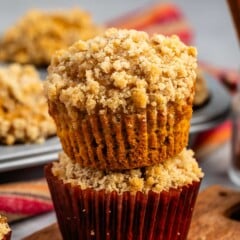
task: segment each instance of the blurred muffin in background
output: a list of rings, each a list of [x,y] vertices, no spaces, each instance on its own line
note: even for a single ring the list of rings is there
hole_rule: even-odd
[[[209,93],[206,80],[205,79],[201,70],[199,68],[197,71],[196,85],[195,90],[195,96],[193,102],[194,109],[202,106],[208,101],[209,97]]]
[[[17,23],[5,32],[0,42],[0,61],[6,61],[22,63],[29,63],[40,66],[48,65],[52,55],[57,49],[65,48],[80,39],[86,40],[96,35],[102,31],[101,27],[94,24],[89,13],[75,7],[74,9],[51,12],[45,12],[41,10],[31,10],[24,15]]]
[[[47,137],[56,134],[55,125],[48,113],[48,106],[43,91],[43,84],[36,69],[30,65],[26,66],[22,66],[18,64],[12,64],[8,66],[2,66],[0,69],[0,143],[10,145],[16,142],[42,142]]]
[[[11,236],[11,230],[7,222],[7,218],[1,215],[0,216],[0,239],[3,240],[10,240]]]

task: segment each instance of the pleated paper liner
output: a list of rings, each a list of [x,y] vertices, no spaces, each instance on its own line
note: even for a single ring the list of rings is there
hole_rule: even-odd
[[[91,189],[82,190],[77,186],[73,186],[64,183],[51,173],[52,164],[48,164],[45,169],[45,173],[54,204],[60,230],[64,240],[92,239],[101,240],[107,239],[122,240],[126,239],[130,240],[134,239],[139,240],[182,240],[186,239],[190,223],[195,202],[199,188],[201,182],[193,182],[192,184],[176,189],[172,189],[158,193],[150,191],[146,194],[139,192],[132,194],[129,191],[122,194],[115,192],[96,191]]]
[[[102,169],[109,169],[113,170],[138,168],[157,164],[180,153],[187,144],[189,135],[190,121],[192,114],[192,105],[187,103],[185,105],[173,104],[169,104],[168,109],[165,113],[154,108],[150,107],[137,114],[123,114],[110,113],[90,115],[84,115],[76,109],[69,112],[65,106],[60,102],[56,104],[50,103],[49,105],[50,113],[55,120],[57,127],[57,132],[65,152],[74,162],[78,162],[81,166]]]
[[[7,234],[6,233],[4,237],[3,235],[3,238],[0,240],[10,240],[11,238],[11,232],[10,230]]]

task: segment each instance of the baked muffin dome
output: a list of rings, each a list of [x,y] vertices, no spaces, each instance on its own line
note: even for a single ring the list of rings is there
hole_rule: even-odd
[[[123,169],[146,166],[158,163],[179,153],[187,145],[191,114],[197,65],[196,60],[196,49],[182,43],[177,36],[167,37],[160,35],[155,35],[151,37],[146,33],[133,30],[120,30],[112,28],[107,30],[102,36],[96,37],[85,42],[79,41],[66,50],[58,51],[52,59],[45,87],[49,103],[50,113],[56,121],[58,134],[61,140],[64,150],[72,160],[78,161],[81,165],[103,169]]]
[[[140,32],[133,30],[124,30],[110,29],[102,36],[97,37],[85,42],[80,40],[68,49],[60,51],[53,57],[49,72],[47,88],[47,93],[50,101],[59,100],[66,106],[70,108],[74,107],[88,114],[99,113],[99,111],[105,111],[131,113],[135,113],[150,106],[152,106],[162,110],[166,108],[169,102],[185,102],[193,93],[193,87],[195,83],[196,73],[196,49],[185,45],[181,42],[177,36],[167,37],[160,35],[155,35],[151,38],[144,32]]]

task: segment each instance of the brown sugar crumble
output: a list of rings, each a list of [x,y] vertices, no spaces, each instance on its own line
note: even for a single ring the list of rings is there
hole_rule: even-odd
[[[85,40],[97,35],[98,33],[102,32],[103,27],[94,24],[91,15],[87,12],[77,8],[69,10],[47,11],[36,9],[28,11],[17,23],[6,31],[0,41],[0,59],[3,61],[11,61],[21,63],[29,63],[37,65],[49,65],[51,57],[56,50],[68,47],[76,41],[80,39]]]
[[[190,184],[194,181],[198,181],[204,176],[193,155],[193,151],[184,149],[180,154],[171,159],[167,160],[160,164],[148,167],[128,170],[116,171],[104,171],[82,167],[77,163],[73,163],[64,152],[60,153],[59,162],[54,162],[52,170],[53,174],[63,180],[64,183],[69,183],[80,186],[83,189],[91,188],[95,190],[105,190],[108,192],[114,191],[121,193],[128,191],[133,193],[140,191],[146,193],[150,190],[156,192],[160,192],[164,190],[168,190],[171,188],[178,188]]]
[[[0,215],[0,239],[4,239],[5,238],[3,237],[11,231],[9,225],[8,225],[6,217]]]
[[[43,84],[37,71],[31,66],[22,66],[18,64],[14,64],[7,66],[2,66],[0,69],[0,143],[11,145],[17,142],[42,142],[46,137],[56,134],[56,129],[55,124],[49,115],[47,102],[43,90]]]
[[[117,112],[122,111],[126,113],[136,112],[149,106],[155,107],[159,109],[166,109],[167,103],[176,101],[184,103],[188,98],[193,99],[193,89],[195,84],[197,63],[196,58],[197,52],[195,48],[187,46],[179,40],[178,36],[167,37],[157,34],[150,37],[147,33],[133,30],[120,30],[112,28],[106,31],[102,36],[98,36],[87,41],[78,41],[69,48],[65,50],[58,51],[53,57],[49,70],[48,80],[45,86],[49,101],[60,101],[69,109],[76,108],[89,114],[108,109],[113,112]]]

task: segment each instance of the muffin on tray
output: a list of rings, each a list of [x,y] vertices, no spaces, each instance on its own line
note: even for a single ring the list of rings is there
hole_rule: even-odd
[[[1,215],[0,216],[0,239],[3,240],[10,240],[11,236],[11,230],[7,222],[7,218]]]
[[[194,158],[192,150],[184,150],[173,158],[153,166],[135,169],[118,171],[99,170],[81,167],[78,163],[73,163],[64,152],[59,155],[59,161],[46,166],[45,173],[53,200],[59,225],[62,235],[65,240],[82,239],[94,239],[98,240],[109,239],[139,239],[154,240],[158,239],[171,240],[185,240],[187,235],[196,198],[203,173]]]
[[[43,89],[43,84],[38,73],[35,68],[29,65],[27,66],[22,66],[18,64],[12,64],[8,66],[1,66],[0,69],[0,144],[5,144],[10,145],[16,143],[37,142],[41,142],[48,137],[56,134],[56,130],[55,123],[49,115],[47,101]]]
[[[99,36],[87,41],[79,41],[67,49],[59,51],[53,56],[45,86],[48,99],[50,115],[54,118],[57,125],[57,132],[65,152],[74,162],[78,162],[81,166],[102,169],[127,169],[148,166],[162,162],[180,153],[187,144],[191,117],[196,75],[196,49],[182,43],[177,36],[167,37],[160,35],[155,35],[151,37],[146,33],[133,30],[118,30],[113,28],[106,31],[103,36]]]
[[[209,89],[208,88],[207,83],[202,71],[198,68],[197,70],[197,74],[195,90],[195,96],[193,102],[193,107],[195,108],[199,108],[204,105],[204,104],[208,102],[210,95]]]
[[[92,19],[89,13],[77,8],[69,10],[49,11],[38,10],[36,9],[28,12],[14,25],[5,32],[0,42],[0,61],[6,61],[22,63],[29,63],[42,66],[49,65],[52,54],[57,50],[68,46],[80,39],[86,40],[96,35],[101,32],[103,28],[93,23]]]

